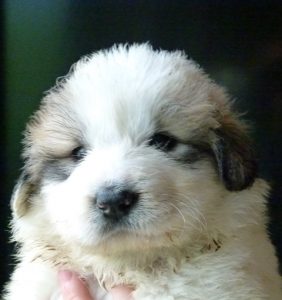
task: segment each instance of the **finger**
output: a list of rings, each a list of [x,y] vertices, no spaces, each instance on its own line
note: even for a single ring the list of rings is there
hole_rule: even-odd
[[[60,271],[58,276],[61,290],[63,297],[64,300],[93,300],[90,295],[86,286],[73,272],[67,271]]]
[[[117,286],[113,288],[112,288],[110,292],[112,294],[113,300],[131,300],[133,299],[132,295],[132,291],[134,291],[130,288],[125,286]]]

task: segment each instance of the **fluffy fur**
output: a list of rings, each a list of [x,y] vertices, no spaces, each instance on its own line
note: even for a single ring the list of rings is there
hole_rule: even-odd
[[[266,231],[265,201],[269,189],[267,183],[256,177],[256,165],[244,124],[232,110],[229,98],[223,90],[208,78],[198,66],[181,52],[154,51],[150,45],[116,46],[106,51],[100,51],[82,59],[73,67],[69,75],[62,79],[46,95],[39,110],[28,124],[24,144],[25,167],[12,199],[13,220],[12,224],[13,238],[19,245],[17,266],[6,289],[4,300],[20,300],[60,299],[56,274],[58,270],[67,268],[76,272],[87,281],[93,294],[104,300],[106,290],[117,284],[127,284],[134,287],[133,299],[199,300],[282,300],[281,279],[278,274],[276,257]],[[97,193],[106,186],[116,186],[133,190],[138,194],[138,200],[126,215],[114,221],[107,219],[97,204]]]

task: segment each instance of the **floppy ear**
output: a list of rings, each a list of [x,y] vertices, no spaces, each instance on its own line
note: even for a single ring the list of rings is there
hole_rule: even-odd
[[[18,218],[19,218],[25,215],[27,211],[30,204],[30,199],[32,195],[35,191],[35,186],[29,179],[28,175],[27,175],[23,173],[20,177],[14,189],[11,200],[11,208],[14,216]]]
[[[231,191],[240,191],[252,185],[257,174],[257,165],[251,145],[250,141],[245,131],[245,129],[238,120],[229,118],[229,120],[224,120],[219,128],[215,130],[216,138],[212,146],[212,147],[216,160],[218,166],[219,174],[227,189]]]

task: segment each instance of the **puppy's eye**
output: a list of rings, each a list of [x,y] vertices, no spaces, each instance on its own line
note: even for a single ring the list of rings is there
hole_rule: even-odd
[[[83,159],[83,158],[86,154],[86,149],[81,146],[74,148],[71,153],[71,156],[73,160],[78,161],[82,159]]]
[[[153,135],[149,141],[149,145],[160,149],[164,151],[171,151],[178,143],[178,142],[175,138],[165,134],[161,133],[157,133]]]

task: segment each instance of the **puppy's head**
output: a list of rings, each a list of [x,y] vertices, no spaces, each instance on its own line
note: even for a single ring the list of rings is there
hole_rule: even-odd
[[[229,100],[225,93],[205,75],[197,65],[180,52],[153,51],[149,45],[135,45],[130,47],[120,46],[96,53],[79,61],[72,70],[44,99],[41,107],[29,123],[26,133],[24,154],[25,162],[24,175],[17,186],[12,201],[15,218],[27,218],[39,228],[48,227],[48,232],[55,232],[64,242],[95,247],[106,245],[112,248],[134,247],[147,245],[154,246],[167,244],[167,239],[190,239],[194,233],[206,227],[210,215],[216,210],[223,196],[230,191],[238,191],[249,187],[253,182],[256,170],[255,164],[244,126],[230,110]]]

